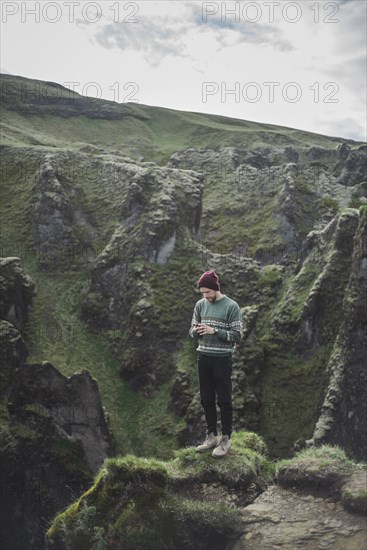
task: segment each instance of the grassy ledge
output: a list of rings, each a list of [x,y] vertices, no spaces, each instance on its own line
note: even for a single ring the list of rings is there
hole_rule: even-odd
[[[164,461],[153,458],[143,458],[130,455],[106,460],[93,485],[80,499],[55,518],[46,535],[49,550],[56,550],[67,547],[71,550],[99,550],[117,548],[129,550],[185,548],[198,550],[223,548],[226,543],[238,536],[240,525],[240,515],[231,498],[231,490],[255,498],[273,479],[272,465],[267,461],[265,444],[257,434],[246,432],[233,433],[233,448],[229,455],[220,460],[213,459],[210,453],[198,453],[191,447],[177,451],[175,458],[169,461]],[[207,497],[205,490],[208,481],[217,488],[215,501]]]
[[[280,461],[277,465],[277,478],[279,483],[286,487],[290,487],[312,492],[316,496],[323,496],[328,495],[341,501],[344,507],[349,511],[367,514],[367,463],[357,463],[347,457],[344,451],[339,447],[327,445],[322,446],[306,449],[297,454],[293,459]]]

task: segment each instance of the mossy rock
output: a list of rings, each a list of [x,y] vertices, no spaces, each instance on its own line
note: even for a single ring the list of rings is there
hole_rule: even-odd
[[[221,496],[214,502],[200,494],[204,481],[220,486],[253,491],[253,486],[257,484],[257,492],[251,496],[253,500],[271,481],[270,468],[264,455],[256,452],[249,446],[261,448],[264,453],[266,448],[258,435],[240,432],[233,435],[233,450],[221,460],[214,460],[209,453],[199,453],[192,447],[177,451],[176,458],[166,462],[150,458],[139,458],[131,455],[106,460],[93,485],[79,500],[55,518],[46,536],[48,549],[93,550],[119,548],[126,550],[185,549],[200,550],[213,549],[224,550],[239,536],[241,523],[239,511]]]
[[[110,548],[124,548],[124,550],[154,550],[180,548],[203,550],[210,547],[219,550],[224,549],[229,539],[239,534],[239,517],[236,511],[223,504],[210,504],[175,495],[168,485],[172,479],[163,463],[155,460],[141,459],[132,456],[121,459],[109,460],[92,488],[76,503],[57,517],[47,534],[48,549],[53,550],[67,547],[71,550]]]
[[[281,484],[286,486],[292,484],[299,485],[324,481],[328,483],[334,479],[338,479],[353,471],[353,462],[347,458],[343,450],[328,445],[324,445],[320,447],[306,449],[297,454],[293,459],[287,460],[283,460],[279,463],[277,468],[278,474],[278,479]]]
[[[348,458],[342,449],[327,445],[303,450],[292,459],[279,462],[277,466],[277,479],[281,486],[296,488],[309,492],[311,490],[316,496],[330,496],[341,500],[345,507],[351,509],[365,506],[366,492],[361,489],[360,476],[366,476],[366,466],[354,462]]]
[[[359,472],[354,473],[346,482],[342,487],[341,492],[341,501],[344,507],[349,511],[359,513],[366,515],[367,513],[367,468],[365,468]]]

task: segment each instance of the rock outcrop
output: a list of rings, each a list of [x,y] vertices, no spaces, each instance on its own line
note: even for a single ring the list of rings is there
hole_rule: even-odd
[[[186,331],[192,305],[182,303],[180,312],[172,308],[179,292],[183,297],[185,292],[191,292],[192,283],[186,273],[189,267],[186,262],[187,246],[194,248],[199,229],[202,187],[199,176],[195,172],[160,168],[152,165],[141,169],[131,181],[126,198],[121,206],[121,218],[109,243],[96,260],[91,271],[91,277],[82,306],[82,316],[93,331],[103,331],[110,336],[111,348],[120,361],[121,374],[130,381],[134,388],[146,389],[150,386],[155,387],[166,380],[173,368],[169,354],[177,347],[178,341]],[[178,277],[177,270],[179,265],[182,270]],[[172,269],[169,259],[176,267]]]
[[[317,424],[311,442],[315,444],[329,443],[341,446],[352,456],[359,460],[365,460],[367,455],[367,437],[365,428],[367,424],[367,401],[366,397],[367,379],[367,214],[366,207],[362,207],[360,221],[354,237],[350,274],[342,305],[340,309],[342,322],[331,355],[327,370],[329,374],[328,387]],[[345,246],[345,241],[341,241],[341,245]]]
[[[356,210],[347,210],[331,222],[320,232],[311,232],[304,244],[304,255],[299,265],[298,271],[289,282],[282,298],[273,309],[267,329],[261,378],[261,394],[260,431],[269,434],[269,438],[278,439],[277,431],[287,424],[287,432],[295,441],[300,437],[310,438],[305,434],[313,432],[328,385],[334,386],[332,368],[327,368],[327,363],[332,364],[334,354],[339,345],[343,319],[340,313],[345,303],[354,310],[358,323],[364,323],[363,307],[365,296],[359,287],[359,302],[350,301],[349,280],[360,272],[361,264],[357,267],[352,260],[353,247],[356,255],[360,249],[359,224],[363,224]],[[349,424],[348,432],[349,444],[338,439],[336,425],[334,435],[328,440],[342,445],[360,460],[367,452],[360,435],[361,423]],[[349,357],[350,366],[345,368],[345,376],[354,381],[353,358],[357,365],[366,365],[365,345],[362,338],[358,345],[358,352],[353,351],[353,346],[345,341],[344,351]],[[354,399],[365,402],[365,387],[354,384]],[[365,423],[365,413],[362,405],[358,410],[360,422]],[[359,441],[359,452],[351,451],[354,437]],[[358,367],[356,376],[359,381],[366,367]],[[284,453],[285,449],[277,446],[277,453]]]
[[[19,258],[3,258],[1,262],[1,312],[0,329],[1,333],[0,352],[1,427],[0,432],[0,481],[2,489],[2,503],[0,515],[3,548],[7,550],[40,550],[45,547],[44,534],[52,517],[88,488],[104,459],[114,454],[114,442],[106,421],[100,399],[96,381],[86,372],[67,378],[48,362],[40,364],[27,364],[28,351],[23,336],[20,331],[24,326],[35,290],[35,285],[23,270]]]
[[[329,149],[313,147],[298,150],[290,146],[282,147],[274,143],[273,148],[263,144],[251,149],[232,147],[189,149],[175,153],[168,164],[177,168],[194,169],[203,174],[205,191],[201,223],[201,237],[203,244],[211,250],[220,249],[253,257],[265,264],[279,263],[287,256],[297,255],[303,241],[309,232],[316,228],[324,227],[335,215],[339,208],[348,206],[354,194],[358,194],[366,175],[366,154],[363,149],[353,150],[345,143],[346,148],[358,156],[358,174],[353,163],[345,167],[345,178],[340,181],[332,168],[340,164],[340,152],[337,148]],[[236,231],[232,231],[229,218],[236,221]]]
[[[257,434],[237,433],[234,438],[238,448],[227,461],[216,461],[208,454],[197,453],[193,447],[177,451],[176,458],[168,462],[132,456],[123,457],[106,461],[92,488],[63,513],[56,517],[47,534],[47,550],[90,548],[96,543],[107,548],[120,547],[129,550],[151,550],[184,548],[198,550],[231,548],[241,531],[238,508],[251,502],[271,481],[270,469],[264,455],[266,447]]]
[[[232,550],[272,550],[276,549],[293,550],[298,547],[307,550],[321,549],[338,550],[361,550],[366,547],[367,540],[366,519],[351,514],[345,511],[341,504],[329,498],[323,498],[317,495],[308,495],[298,491],[288,490],[278,486],[271,486],[249,506],[243,509],[242,516],[244,527],[243,535]]]
[[[27,423],[27,410],[31,409],[41,417],[47,417],[55,426],[55,430],[64,440],[75,440],[80,442],[87,467],[93,472],[97,472],[106,457],[115,455],[114,445],[104,414],[101,404],[97,384],[88,371],[73,375],[69,378],[65,377],[48,361],[41,364],[24,365],[17,370],[8,396],[9,422],[10,426]]]
[[[28,311],[31,305],[33,297],[36,295],[35,284],[29,276],[25,272],[22,267],[20,258],[14,257],[0,258],[0,318],[10,322],[22,331],[25,327],[28,316]]]
[[[85,268],[87,252],[92,249],[98,237],[98,230],[95,224],[94,216],[85,211],[85,194],[82,188],[70,183],[64,169],[60,165],[61,156],[48,154],[45,158],[35,177],[35,182],[32,192],[33,197],[31,210],[32,222],[33,249],[38,261],[39,269],[47,271],[58,271]]]
[[[22,268],[20,258],[0,258],[0,392],[1,396],[5,396],[8,391],[16,369],[25,362],[28,354],[28,350],[22,337],[26,329],[27,320],[33,297],[36,295],[35,284]]]
[[[4,320],[0,320],[0,392],[2,397],[6,396],[9,390],[11,384],[14,378],[16,369],[21,365],[24,364],[28,355],[28,351],[24,341],[19,331],[14,326],[14,325]]]

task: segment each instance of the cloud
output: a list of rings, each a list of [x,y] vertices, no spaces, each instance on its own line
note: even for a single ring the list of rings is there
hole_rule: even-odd
[[[294,49],[291,43],[283,38],[280,30],[273,26],[263,24],[259,24],[255,26],[249,23],[244,22],[236,26],[228,25],[218,26],[214,25],[208,25],[216,31],[216,37],[219,43],[223,43],[224,48],[226,44],[223,41],[223,30],[229,30],[232,35],[232,40],[236,43],[245,43],[257,45],[261,47],[269,47],[272,49],[283,51],[290,51]]]
[[[174,22],[169,26],[165,26],[163,21],[158,17],[147,20],[141,19],[138,24],[132,24],[128,25],[120,23],[112,23],[105,26],[95,35],[95,39],[99,44],[105,48],[117,48],[123,51],[139,51],[151,64],[156,65],[166,56],[185,56],[185,45],[181,37],[185,35],[187,31],[187,26],[181,22]]]
[[[289,51],[293,49],[292,45],[289,41],[284,39],[282,31],[274,24],[269,24],[247,20],[239,10],[238,16],[222,13],[218,6],[224,3],[212,3],[218,7],[218,12],[208,15],[203,12],[203,8],[195,4],[191,4],[193,19],[196,24],[214,31],[219,42],[223,42],[222,37],[225,31],[233,33],[232,40],[238,43],[244,42],[261,46],[267,46],[284,51]],[[240,8],[240,2],[234,3]],[[262,14],[261,6],[259,6],[260,12]]]
[[[208,44],[217,43],[214,51],[246,43],[283,51],[289,51],[293,49],[291,42],[285,39],[281,30],[275,25],[247,22],[242,20],[237,23],[234,19],[222,22],[220,16],[210,17],[204,22],[200,5],[190,2],[186,2],[180,5],[180,16],[174,14],[171,3],[164,3],[160,15],[143,13],[139,14],[139,23],[126,24],[114,22],[100,26],[94,36],[94,40],[104,48],[116,48],[124,52],[131,51],[139,52],[153,67],[159,64],[167,57],[192,57],[192,50],[191,43],[193,38],[199,39],[204,48]],[[202,51],[198,50],[195,55],[196,60],[200,57]]]

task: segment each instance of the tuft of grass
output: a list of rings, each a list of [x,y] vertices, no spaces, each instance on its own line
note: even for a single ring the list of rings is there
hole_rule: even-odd
[[[214,460],[206,453],[199,453],[192,447],[181,449],[175,452],[176,459],[172,463],[173,472],[180,477],[188,477],[203,481],[208,481],[212,482],[216,480],[230,486],[235,486],[241,483],[247,483],[250,479],[258,476],[268,483],[269,483],[274,472],[273,468],[266,458],[267,451],[265,443],[258,434],[251,432],[234,432],[231,437],[232,447],[229,454],[221,460]]]
[[[315,470],[325,467],[333,467],[341,471],[349,472],[355,469],[356,463],[347,457],[344,450],[337,446],[323,445],[319,447],[310,447],[299,452],[294,458],[281,460],[277,464],[277,470],[289,465],[305,465],[307,468]]]
[[[327,490],[331,494],[339,494],[341,484],[352,475],[366,468],[366,465],[356,463],[347,457],[344,450],[336,446],[324,445],[318,447],[312,447],[301,451],[293,458],[279,461],[276,466],[277,476],[279,483],[285,486],[295,486],[309,488]]]

